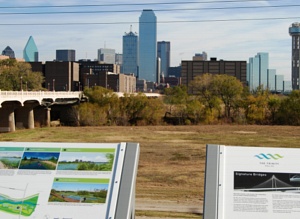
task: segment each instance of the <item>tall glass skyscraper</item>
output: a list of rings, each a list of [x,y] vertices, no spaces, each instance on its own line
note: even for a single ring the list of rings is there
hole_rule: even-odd
[[[139,19],[139,79],[145,79],[146,81],[157,82],[157,76],[156,72],[157,68],[157,20],[153,10],[149,9],[144,9]]]
[[[38,50],[36,45],[32,36],[30,36],[25,47],[23,51],[23,57],[26,62],[37,62],[38,60]]]
[[[169,76],[168,70],[170,66],[170,42],[169,42],[162,41],[157,43],[157,55],[161,60],[161,72],[165,77]]]
[[[123,73],[129,74],[127,73],[133,73],[137,78],[138,76],[138,36],[130,30],[130,32],[125,34],[123,37]]]
[[[289,33],[292,37],[292,72],[291,76],[292,82],[292,86],[293,90],[299,90],[300,88],[300,45],[300,23],[293,23],[289,28]]]
[[[263,86],[264,90],[268,85],[268,74],[269,58],[269,54],[267,53],[257,53],[256,57],[249,58],[249,61],[247,69],[247,79],[249,88],[251,91],[256,90],[259,86]]]

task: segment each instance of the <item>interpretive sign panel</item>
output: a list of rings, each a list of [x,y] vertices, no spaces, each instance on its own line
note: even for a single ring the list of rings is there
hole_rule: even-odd
[[[118,206],[126,205],[127,211],[123,209],[124,218],[130,218],[125,216],[135,209],[129,209],[135,203],[118,203],[118,199],[125,193],[120,190],[121,185],[131,192],[124,199],[134,201],[134,196],[133,198],[138,156],[138,144],[116,143],[50,143],[0,142],[0,218],[11,219],[29,218],[30,219],[80,219],[84,218],[95,219],[117,219]],[[124,165],[126,158],[130,153],[125,154],[128,148],[132,151],[130,159],[136,160],[130,167],[131,173],[123,173]],[[126,179],[125,175],[129,175],[131,179]],[[121,184],[123,180],[125,185]]]
[[[300,174],[299,165],[300,149],[284,148],[250,147],[224,146],[216,145],[207,145],[207,152],[206,174],[205,185],[204,219],[217,219],[238,218],[249,219],[258,218],[271,219],[294,218],[300,218]]]

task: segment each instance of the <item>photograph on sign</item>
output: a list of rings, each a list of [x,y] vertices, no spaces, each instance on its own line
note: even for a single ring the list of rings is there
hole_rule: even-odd
[[[21,218],[36,219],[46,218],[50,219],[57,218],[66,218],[79,219],[86,218],[86,212],[89,211],[89,219],[97,219],[114,218],[117,198],[119,194],[119,183],[123,165],[126,143],[110,143],[104,144],[84,143],[16,143],[0,142],[0,218],[11,219],[17,219]]]
[[[282,192],[287,192],[300,193],[300,173],[297,174],[293,173],[288,173],[266,172],[248,172],[234,171],[234,189],[238,191],[251,192],[277,192],[275,191]]]

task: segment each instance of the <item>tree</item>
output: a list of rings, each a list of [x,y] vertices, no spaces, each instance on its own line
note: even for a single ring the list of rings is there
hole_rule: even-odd
[[[281,104],[281,100],[278,95],[270,95],[269,100],[268,98],[268,102],[267,105],[268,103],[269,118],[271,123],[274,124],[276,123],[276,120],[279,109]]]
[[[120,112],[119,106],[120,102],[119,101],[119,97],[111,90],[99,86],[95,86],[91,88],[86,88],[84,91],[85,95],[88,97],[90,102],[98,104],[98,105],[104,113],[105,111],[107,121],[107,125],[111,125],[116,124],[118,116],[119,116]]]
[[[222,101],[224,105],[225,109],[225,113],[224,114],[225,118],[231,118],[231,109],[235,107],[238,103],[240,98],[243,91],[243,86],[241,82],[236,78],[235,77],[223,74],[218,74],[220,75],[215,75],[212,82],[213,90],[214,94],[219,97]]]
[[[181,124],[184,122],[186,115],[186,107],[187,101],[189,97],[186,87],[182,86],[174,86],[176,87],[167,88],[165,89],[165,93],[164,102],[168,107],[169,108],[167,112],[165,114],[165,119],[167,115],[168,114],[179,119],[178,123]]]
[[[254,92],[246,97],[243,104],[245,111],[245,116],[247,120],[248,123],[264,124],[267,123],[268,104],[270,95],[270,91],[262,89],[262,87],[258,87],[255,92]]]
[[[278,116],[279,122],[280,124],[293,125],[300,125],[300,90],[294,90],[288,97],[283,99],[278,110]]]
[[[204,114],[203,118],[206,123],[210,123],[214,121],[215,120],[217,115],[220,114],[221,106],[220,107],[221,101],[215,93],[214,90],[214,75],[206,73],[200,76],[196,76],[191,82],[191,87],[194,95],[196,95],[201,103],[205,106],[203,113]]]
[[[196,76],[191,82],[191,86],[194,94],[199,97],[200,101],[205,105],[205,107],[211,111],[211,113],[214,108],[219,108],[219,104],[220,104],[214,92],[213,82],[214,80],[214,75],[206,73],[200,76]]]
[[[43,90],[42,85],[44,81],[44,77],[43,77],[41,72],[33,72],[29,63],[22,62],[18,62],[14,59],[8,59],[4,60],[0,60],[0,89],[3,90],[7,90],[18,91],[27,89],[28,90]]]
[[[126,117],[128,122],[132,125],[137,125],[137,121],[145,119],[143,117],[143,113],[142,113],[147,104],[148,99],[145,94],[141,93],[137,93],[139,94],[125,94],[124,97],[121,98],[121,107],[123,115],[124,116]]]

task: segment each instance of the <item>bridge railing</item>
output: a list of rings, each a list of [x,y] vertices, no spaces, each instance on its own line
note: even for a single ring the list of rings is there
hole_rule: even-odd
[[[81,99],[83,95],[83,93],[78,91],[73,92],[69,91],[58,91],[60,92],[52,91],[1,91],[0,89],[0,104],[1,106],[3,102],[10,101],[17,101],[21,103],[23,105],[24,102],[29,100],[33,100],[37,101],[41,103],[43,99],[51,99],[54,101],[59,98],[64,99]]]
[[[76,97],[80,98],[82,96],[82,92],[77,91],[73,92],[69,91],[58,91],[60,92],[52,91],[1,91],[0,89],[0,98],[8,98],[13,97],[13,98],[25,96],[26,97],[50,97],[54,98],[57,96],[58,98],[62,96],[71,97]]]

